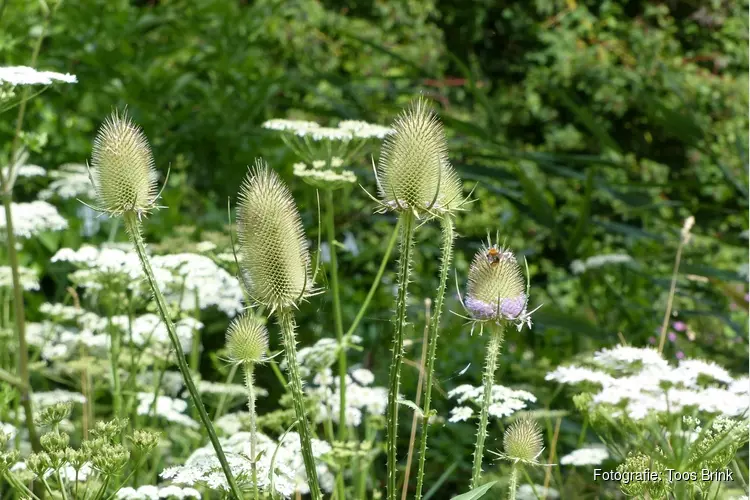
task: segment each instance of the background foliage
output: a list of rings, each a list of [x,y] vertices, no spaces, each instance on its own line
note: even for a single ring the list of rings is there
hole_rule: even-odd
[[[146,226],[149,241],[166,244],[226,236],[226,199],[235,195],[247,165],[260,155],[284,175],[296,193],[310,238],[316,238],[315,200],[291,174],[292,155],[275,135],[259,127],[264,120],[275,117],[312,118],[323,122],[357,118],[386,125],[403,105],[420,93],[434,100],[448,129],[452,160],[478,201],[459,218],[456,266],[460,282],[481,239],[495,229],[528,262],[532,275],[532,305],[545,304],[534,316],[534,330],[511,335],[500,363],[499,381],[536,393],[540,408],[569,409],[573,406],[544,382],[545,371],[581,353],[624,340],[639,347],[651,342],[662,321],[680,229],[687,215],[695,215],[694,238],[683,254],[674,312],[689,328],[666,347],[668,356],[704,356],[736,372],[747,372],[748,82],[748,1],[511,1],[436,1],[192,0],[157,1],[83,0],[65,3],[49,21],[33,1],[0,1],[0,63],[27,64],[37,32],[48,21],[49,36],[42,47],[38,67],[76,74],[80,83],[51,91],[30,103],[24,140],[32,152],[31,162],[50,168],[88,158],[95,129],[111,109],[126,106],[151,140],[159,170],[173,172],[163,198],[169,209],[155,214]],[[338,231],[353,233],[359,251],[342,254],[344,316],[350,321],[366,293],[394,221],[372,213],[373,205],[359,189],[340,195]],[[437,368],[440,390],[434,404],[443,416],[449,407],[443,392],[462,382],[479,384],[484,339],[472,337],[460,318],[447,314]],[[456,472],[442,485],[449,492],[470,468],[473,426],[448,425],[432,435],[427,484],[433,484],[448,467]],[[438,227],[427,226],[420,233],[411,311],[415,325],[407,357],[419,359],[423,302],[436,290]],[[385,378],[393,286],[382,286],[359,332],[364,339],[364,363]],[[332,336],[329,298],[324,296],[307,305],[300,318],[303,345],[323,336]],[[24,262],[44,262],[58,247],[76,245],[85,238],[69,232],[31,249]],[[571,262],[613,252],[629,254],[634,261],[573,273]],[[208,378],[214,368],[211,353],[222,344],[225,325],[217,322],[204,338],[203,372]],[[558,453],[574,448],[581,426],[574,413],[562,420]],[[43,292],[50,298],[65,294],[60,282],[47,273]],[[366,157],[357,170],[365,187],[375,187]],[[0,122],[0,145],[10,144],[13,122]],[[588,478],[564,470],[571,492]],[[416,387],[416,369],[406,368],[404,388]],[[278,391],[271,374],[258,384]],[[447,308],[459,309],[453,286]],[[499,446],[500,432],[490,434],[490,448]],[[105,227],[93,239],[107,239]]]

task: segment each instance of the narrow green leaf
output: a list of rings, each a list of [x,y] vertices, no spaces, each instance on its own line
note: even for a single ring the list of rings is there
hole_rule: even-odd
[[[478,500],[484,496],[498,481],[493,481],[484,484],[466,493],[453,497],[452,496],[452,500]]]

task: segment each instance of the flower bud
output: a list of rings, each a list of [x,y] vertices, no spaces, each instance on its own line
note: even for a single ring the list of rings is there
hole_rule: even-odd
[[[137,454],[146,454],[153,450],[158,445],[160,437],[158,433],[146,430],[135,430],[130,439],[131,439],[133,451]]]
[[[237,212],[240,253],[242,258],[241,264],[248,280],[248,292],[254,300],[272,310],[292,307],[302,298],[310,294],[312,286],[308,245],[298,210],[289,190],[275,172],[270,169],[260,158],[251,169],[241,187]]]
[[[69,416],[73,404],[69,402],[62,402],[60,403],[56,403],[40,411],[37,417],[36,421],[38,425],[47,426],[52,426],[58,424],[63,420]]]
[[[42,448],[46,451],[50,453],[64,450],[67,446],[69,442],[69,437],[66,433],[50,432],[41,436],[40,441]]]
[[[235,363],[251,364],[258,363],[263,361],[268,350],[268,332],[266,327],[259,318],[250,314],[244,314],[234,319],[230,325],[226,335],[226,346],[231,361]]]
[[[157,194],[156,177],[152,153],[146,137],[140,128],[125,113],[121,116],[115,111],[104,123],[99,130],[94,141],[90,170],[99,205],[99,209],[111,216],[118,216],[130,211],[140,214],[147,213],[154,209]]]
[[[528,463],[536,463],[538,456],[543,452],[543,445],[542,434],[537,423],[533,420],[525,418],[516,421],[505,431],[503,440],[504,452],[508,459]]]
[[[445,212],[455,209],[463,202],[461,182],[447,158],[447,143],[442,125],[435,114],[421,97],[396,119],[393,125],[394,132],[385,137],[377,170],[380,194],[385,205],[395,210],[412,210],[418,215],[425,213]]]

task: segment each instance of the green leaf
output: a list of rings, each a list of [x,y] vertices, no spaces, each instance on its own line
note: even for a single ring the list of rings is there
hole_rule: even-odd
[[[396,404],[400,404],[409,408],[415,412],[419,418],[423,418],[424,414],[422,410],[413,402],[409,400],[402,399],[398,399]]]
[[[556,223],[555,215],[556,211],[546,198],[544,191],[540,188],[539,183],[530,177],[521,166],[516,166],[516,175],[523,189],[530,208],[535,219],[545,226],[552,229],[555,227]]]
[[[466,493],[453,497],[452,500],[477,500],[483,497],[498,481],[493,481],[484,484]]]

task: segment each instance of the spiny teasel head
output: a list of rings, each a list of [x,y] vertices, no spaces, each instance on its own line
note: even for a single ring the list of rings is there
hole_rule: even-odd
[[[226,346],[229,358],[232,363],[241,364],[256,364],[264,361],[269,348],[268,335],[268,331],[261,319],[251,314],[243,314],[233,320],[228,329],[226,335]]]
[[[504,454],[504,458],[509,460],[533,465],[538,463],[538,458],[544,448],[542,434],[537,422],[526,417],[516,421],[506,429],[503,440]]]
[[[294,307],[298,301],[311,294],[313,285],[310,275],[310,255],[299,212],[289,190],[280,178],[262,159],[258,159],[247,175],[240,189],[237,215],[241,266],[247,279],[248,292],[255,301],[273,310]]]
[[[527,311],[528,296],[527,282],[513,253],[508,249],[492,243],[490,239],[475,256],[469,271],[468,287],[464,306],[475,321],[517,321],[520,329],[523,324],[530,324],[530,315]]]
[[[94,141],[91,161],[89,166],[91,180],[95,189],[99,210],[111,216],[118,216],[128,212],[134,212],[139,215],[148,213],[156,207],[155,203],[158,196],[153,156],[147,139],[142,130],[124,113],[120,114],[115,110],[104,122],[98,132]]]
[[[380,197],[384,207],[395,210],[412,210],[416,215],[442,213],[453,210],[463,202],[461,182],[447,158],[447,144],[442,124],[424,99],[420,98],[411,104],[409,108],[400,114],[392,125],[394,132],[385,138],[376,172]]]

